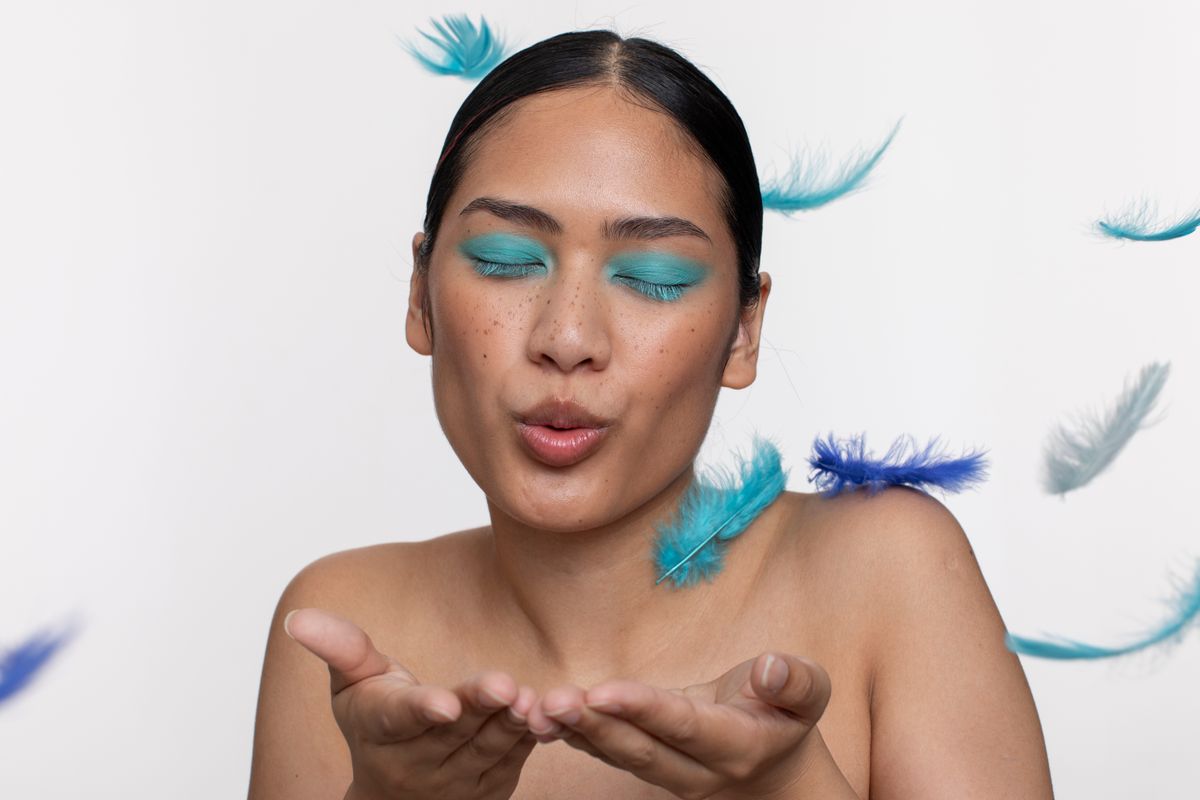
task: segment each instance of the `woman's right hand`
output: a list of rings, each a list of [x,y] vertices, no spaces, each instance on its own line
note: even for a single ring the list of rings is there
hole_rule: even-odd
[[[283,622],[288,635],[328,664],[330,670],[333,713],[350,750],[354,778],[344,800],[426,800],[449,797],[477,800],[506,800],[515,790],[523,764],[537,741],[526,725],[526,716],[538,697],[531,687],[519,687],[507,673],[492,671],[478,673],[452,691],[438,686],[420,684],[410,671],[394,659],[377,651],[367,633],[346,619],[321,609],[307,608],[290,612]]]

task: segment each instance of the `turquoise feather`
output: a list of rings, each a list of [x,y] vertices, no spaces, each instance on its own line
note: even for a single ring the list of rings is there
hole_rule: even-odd
[[[487,21],[481,17],[478,27],[465,15],[445,15],[442,21],[430,19],[438,35],[418,31],[442,53],[437,57],[426,55],[414,45],[398,37],[399,43],[427,70],[438,75],[451,75],[473,80],[481,79],[506,57],[507,46],[492,31]]]
[[[1006,633],[1005,642],[1008,649],[1015,653],[1049,659],[1070,660],[1090,660],[1116,657],[1148,649],[1155,646],[1180,641],[1188,629],[1200,623],[1200,558],[1195,563],[1193,575],[1188,582],[1177,587],[1175,595],[1168,603],[1170,611],[1166,619],[1155,628],[1130,642],[1118,645],[1096,645],[1056,635],[1044,635],[1040,640]]]
[[[744,531],[778,496],[786,487],[787,471],[782,468],[780,453],[775,445],[766,439],[755,437],[751,458],[741,458],[737,477],[727,471],[715,470],[709,478],[695,480],[685,493],[673,518],[656,526],[658,534],[654,549],[654,559],[660,575],[656,584],[670,577],[675,587],[694,585],[703,579],[710,581],[722,570],[724,551],[728,542]]]
[[[898,132],[902,120],[897,122],[889,135],[874,151],[857,155],[846,160],[834,172],[826,169],[826,156],[820,153],[808,156],[798,155],[794,157],[787,172],[782,178],[770,181],[761,191],[764,209],[779,211],[785,214],[816,209],[855,191],[863,186],[865,180],[881,158]]]

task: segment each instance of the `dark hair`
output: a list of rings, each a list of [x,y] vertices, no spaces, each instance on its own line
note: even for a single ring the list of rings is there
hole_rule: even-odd
[[[416,268],[427,271],[445,206],[460,182],[483,129],[499,121],[513,101],[541,92],[568,87],[608,84],[627,91],[633,100],[641,99],[674,118],[723,177],[722,208],[738,253],[739,299],[743,307],[752,306],[758,300],[763,211],[761,191],[750,143],[742,120],[724,93],[692,63],[665,45],[643,38],[624,38],[609,29],[562,33],[534,44],[514,54],[492,69],[467,96],[452,122],[431,181],[424,223],[425,237],[419,249]]]

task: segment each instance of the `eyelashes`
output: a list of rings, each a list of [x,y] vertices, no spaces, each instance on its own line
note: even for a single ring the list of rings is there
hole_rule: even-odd
[[[661,283],[649,281],[632,275],[618,274],[612,276],[614,280],[633,289],[640,294],[652,300],[660,302],[670,302],[678,299],[695,283]],[[519,279],[543,272],[547,269],[544,264],[538,262],[522,263],[504,263],[472,258],[473,267],[479,276],[506,279]]]

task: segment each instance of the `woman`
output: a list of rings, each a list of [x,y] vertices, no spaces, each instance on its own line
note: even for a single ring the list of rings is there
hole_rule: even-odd
[[[438,418],[456,454],[487,496],[490,525],[423,541],[362,548],[327,556],[302,569],[282,594],[268,640],[256,726],[250,797],[265,798],[801,798],[1050,797],[1048,767],[1036,711],[1019,662],[1003,645],[1004,627],[962,530],[941,503],[908,488],[832,499],[785,491],[733,542],[717,579],[680,589],[656,581],[645,556],[658,522],[671,516],[684,496],[721,387],[742,388],[753,382],[770,277],[758,272],[763,211],[755,164],[742,122],[725,96],[689,62],[655,42],[593,30],[555,36],[509,57],[476,87],[455,117],[433,177],[423,231],[415,236],[406,339],[429,357]]]

